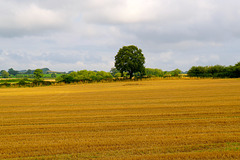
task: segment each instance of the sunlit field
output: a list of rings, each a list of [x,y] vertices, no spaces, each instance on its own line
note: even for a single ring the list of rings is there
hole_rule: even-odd
[[[84,84],[28,88],[0,88],[0,159],[125,159],[147,159],[151,160],[158,159],[227,159],[240,159],[240,79],[207,79],[203,80],[148,80],[142,81]]]

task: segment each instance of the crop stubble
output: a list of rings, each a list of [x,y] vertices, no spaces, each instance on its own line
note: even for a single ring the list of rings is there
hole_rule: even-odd
[[[204,80],[159,80],[128,82],[85,84],[29,88],[1,88],[0,99],[0,159],[93,159],[97,158],[102,159],[238,159],[240,156],[240,79],[206,79]]]

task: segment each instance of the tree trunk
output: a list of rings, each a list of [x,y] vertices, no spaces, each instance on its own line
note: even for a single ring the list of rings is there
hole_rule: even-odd
[[[130,76],[130,80],[131,80],[133,76],[133,72],[129,72]]]

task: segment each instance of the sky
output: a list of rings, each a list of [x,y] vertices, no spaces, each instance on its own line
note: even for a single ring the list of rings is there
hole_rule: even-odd
[[[150,68],[157,68],[167,71],[178,69],[185,71],[189,70],[193,66],[224,65],[226,66],[233,65],[240,61],[240,0],[130,0],[47,0],[0,0],[0,70],[7,70],[11,68],[18,70],[28,69],[47,68],[54,71],[76,71],[85,69],[90,70],[98,70],[109,71],[114,66],[115,56],[121,47],[130,45],[134,45],[141,49],[146,59],[145,67]]]

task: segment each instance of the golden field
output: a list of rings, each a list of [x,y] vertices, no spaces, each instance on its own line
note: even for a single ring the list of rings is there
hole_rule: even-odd
[[[98,83],[43,87],[27,88],[0,88],[0,159],[121,159],[217,159],[240,159],[240,79],[205,79],[203,80],[151,80],[128,82]]]

